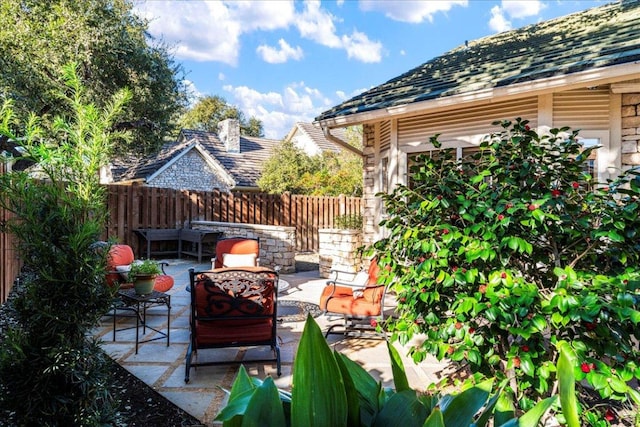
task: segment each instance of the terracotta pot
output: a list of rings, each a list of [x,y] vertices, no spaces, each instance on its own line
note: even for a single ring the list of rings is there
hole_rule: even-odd
[[[153,291],[156,275],[136,275],[134,282],[134,287],[136,294],[141,295],[145,295],[149,294]]]

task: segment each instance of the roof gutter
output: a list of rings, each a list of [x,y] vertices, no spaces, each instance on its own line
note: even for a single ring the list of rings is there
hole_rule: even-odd
[[[538,95],[552,92],[556,89],[569,90],[589,86],[594,86],[616,82],[622,80],[631,75],[636,75],[638,70],[638,61],[609,67],[592,69],[567,75],[560,75],[533,81],[514,84],[502,87],[490,88],[419,102],[409,103],[341,116],[337,116],[315,122],[326,132],[327,128],[345,127],[392,118],[415,115],[426,110],[433,112],[447,110],[465,104],[488,102],[499,102],[524,95]]]
[[[357,148],[333,135],[330,132],[330,128],[326,126],[322,126],[321,128],[326,139],[350,151],[359,156],[363,156],[363,152]]]

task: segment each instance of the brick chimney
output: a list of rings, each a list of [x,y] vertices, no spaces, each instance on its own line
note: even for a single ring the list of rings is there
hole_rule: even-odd
[[[235,119],[226,119],[219,122],[218,125],[218,136],[220,140],[224,143],[227,152],[234,153],[240,153],[240,131],[239,120]]]

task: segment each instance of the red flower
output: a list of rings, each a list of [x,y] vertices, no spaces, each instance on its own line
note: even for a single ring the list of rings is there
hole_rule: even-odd
[[[447,353],[450,355],[454,353],[454,349],[451,345],[449,348],[448,346]]]
[[[400,298],[400,302],[402,303],[406,302],[406,298],[405,297],[401,297],[403,298]]]
[[[449,234],[449,229],[446,228],[442,230],[442,233],[446,235],[447,234]]]
[[[443,196],[442,195],[438,195],[437,198],[438,200],[442,200]]]
[[[504,279],[508,278],[507,277],[507,273],[506,272],[502,272],[501,274],[501,278]]]
[[[590,322],[585,322],[585,326],[587,330],[591,331],[595,329],[596,329],[597,326],[596,323]]]
[[[378,323],[376,319],[372,318],[370,321],[370,326],[374,328],[377,327]]]
[[[509,209],[513,207],[513,204],[512,203],[508,203],[505,205],[506,209]]]
[[[501,221],[505,218],[503,214],[499,214],[497,217],[498,220]]]
[[[580,186],[581,185],[577,182],[572,182],[572,186],[574,189],[578,189]]]
[[[557,197],[561,195],[561,191],[557,189],[553,189],[551,193],[553,197]]]
[[[520,367],[521,361],[519,357],[514,357],[513,359],[513,363],[514,367],[518,368]]]
[[[610,422],[614,421],[616,417],[615,418],[615,413],[609,408],[608,408],[604,416],[605,420],[609,421]]]
[[[462,328],[462,326],[463,326],[461,322],[456,322],[455,327],[455,329],[459,329],[458,330]]]
[[[478,289],[478,291],[482,294],[484,294],[486,292],[487,286],[485,284],[481,284]]]
[[[529,125],[525,125],[525,130],[528,131],[530,130],[530,126]]]
[[[471,334],[475,333],[475,329],[472,327],[471,326],[468,330],[469,334]]]
[[[530,348],[526,345],[522,345],[524,346],[521,346],[521,350],[524,352],[529,352]]]
[[[583,371],[581,372],[588,373],[591,371],[591,368],[589,364],[585,362],[584,361],[581,365],[581,369]]]
[[[458,267],[456,266],[452,266],[452,272],[453,272],[455,273],[458,269]]]
[[[531,204],[529,205],[528,206],[528,210],[531,211],[535,211],[533,210],[537,209],[537,206],[535,204]]]

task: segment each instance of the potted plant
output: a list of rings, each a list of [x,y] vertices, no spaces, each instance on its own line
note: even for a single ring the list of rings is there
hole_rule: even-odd
[[[155,280],[156,276],[162,273],[159,264],[154,260],[145,260],[134,262],[131,266],[128,276],[129,280],[133,282],[136,293],[142,295],[150,294],[153,290]]]

